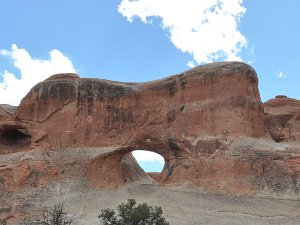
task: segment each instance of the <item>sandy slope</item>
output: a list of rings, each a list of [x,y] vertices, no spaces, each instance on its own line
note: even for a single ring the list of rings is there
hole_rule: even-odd
[[[192,189],[185,187],[166,187],[158,189],[156,186],[148,184],[139,184],[135,183],[121,188],[114,191],[88,191],[79,196],[75,193],[66,195],[62,198],[57,198],[56,202],[64,201],[69,212],[76,212],[75,217],[79,224],[89,225],[92,224],[100,224],[97,216],[103,208],[114,208],[128,198],[134,198],[139,202],[146,202],[150,205],[155,206],[162,206],[165,216],[171,225],[191,225],[195,224],[228,225],[245,225],[254,224],[265,225],[276,224],[280,225],[285,224],[295,225],[300,224],[300,200],[281,200],[277,199],[253,197],[249,198],[210,194],[206,194],[199,190]]]

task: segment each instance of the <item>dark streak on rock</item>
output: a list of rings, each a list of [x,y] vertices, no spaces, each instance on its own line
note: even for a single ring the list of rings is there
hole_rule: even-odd
[[[134,92],[132,88],[130,87],[113,84],[101,82],[96,82],[95,85],[96,95],[97,99],[104,100],[102,99],[109,98],[118,97],[124,95],[130,94]]]
[[[92,114],[93,110],[93,101],[94,97],[93,84],[94,83],[93,80],[81,79],[78,84],[77,101],[77,115],[83,115],[88,116]],[[85,106],[87,103],[87,114],[85,114]]]
[[[181,113],[183,110],[184,110],[185,106],[186,105],[182,105],[180,108]]]
[[[187,81],[185,76],[183,75],[185,74],[183,74],[179,76],[179,81],[182,89],[185,89],[186,87]]]
[[[167,122],[168,124],[174,122],[176,118],[176,112],[174,108],[170,110],[167,114]]]
[[[168,84],[169,93],[170,97],[173,97],[177,91],[177,87],[176,80],[174,79],[172,80],[169,82],[168,82],[167,86]]]
[[[172,138],[170,134],[169,133],[167,138],[168,144],[171,150],[174,154],[174,155],[177,159],[179,156],[179,151],[180,149],[178,145],[174,139]]]

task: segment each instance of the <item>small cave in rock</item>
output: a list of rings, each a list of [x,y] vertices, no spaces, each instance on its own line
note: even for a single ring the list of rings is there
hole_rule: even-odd
[[[14,148],[23,147],[27,147],[30,145],[31,141],[31,136],[26,128],[18,127],[12,127],[14,128],[7,129],[1,134],[0,139],[0,144],[2,144],[2,145]]]

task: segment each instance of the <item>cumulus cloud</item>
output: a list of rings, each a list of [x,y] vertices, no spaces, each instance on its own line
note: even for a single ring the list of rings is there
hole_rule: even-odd
[[[9,70],[0,71],[0,75],[4,79],[0,83],[0,103],[4,103],[14,105],[19,105],[21,100],[28,92],[34,85],[43,80],[54,74],[58,73],[71,72],[75,72],[75,70],[70,59],[66,57],[63,53],[56,49],[50,51],[48,59],[39,59],[31,57],[27,50],[18,48],[16,44],[13,44],[11,50],[4,49],[0,50],[0,55],[7,57],[11,60],[12,64],[19,72],[18,76],[8,71]]]
[[[242,4],[244,0],[134,0],[122,0],[118,7],[118,11],[131,23],[135,18],[139,18],[143,23],[151,23],[151,19],[155,17],[160,18],[162,22],[161,27],[168,31],[171,42],[180,50],[188,53],[192,55],[196,63],[201,64],[211,62],[217,60],[237,60],[241,61],[240,55],[242,47],[246,47],[246,39],[238,29],[238,23],[240,19],[246,11]]]
[[[277,77],[281,79],[285,79],[286,77],[286,75],[280,70],[275,73]]]
[[[156,153],[148,151],[141,150],[137,150],[132,152],[133,156],[135,157],[138,162],[147,162],[145,161],[149,162],[158,161],[162,163],[164,163],[164,158],[160,155]]]

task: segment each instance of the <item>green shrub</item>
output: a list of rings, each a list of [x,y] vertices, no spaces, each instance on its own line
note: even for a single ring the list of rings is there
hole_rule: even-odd
[[[149,206],[145,203],[139,204],[136,207],[136,201],[133,199],[128,199],[126,204],[124,203],[118,206],[118,214],[116,217],[114,210],[110,209],[101,210],[101,214],[98,217],[104,225],[169,225],[169,224],[162,215],[163,212],[161,207],[155,207]]]
[[[56,205],[52,208],[48,209],[44,209],[41,217],[35,220],[27,220],[23,221],[23,224],[26,225],[69,225],[73,224],[73,218],[67,218],[66,213],[64,209],[64,205],[63,204],[59,204],[57,205]]]

